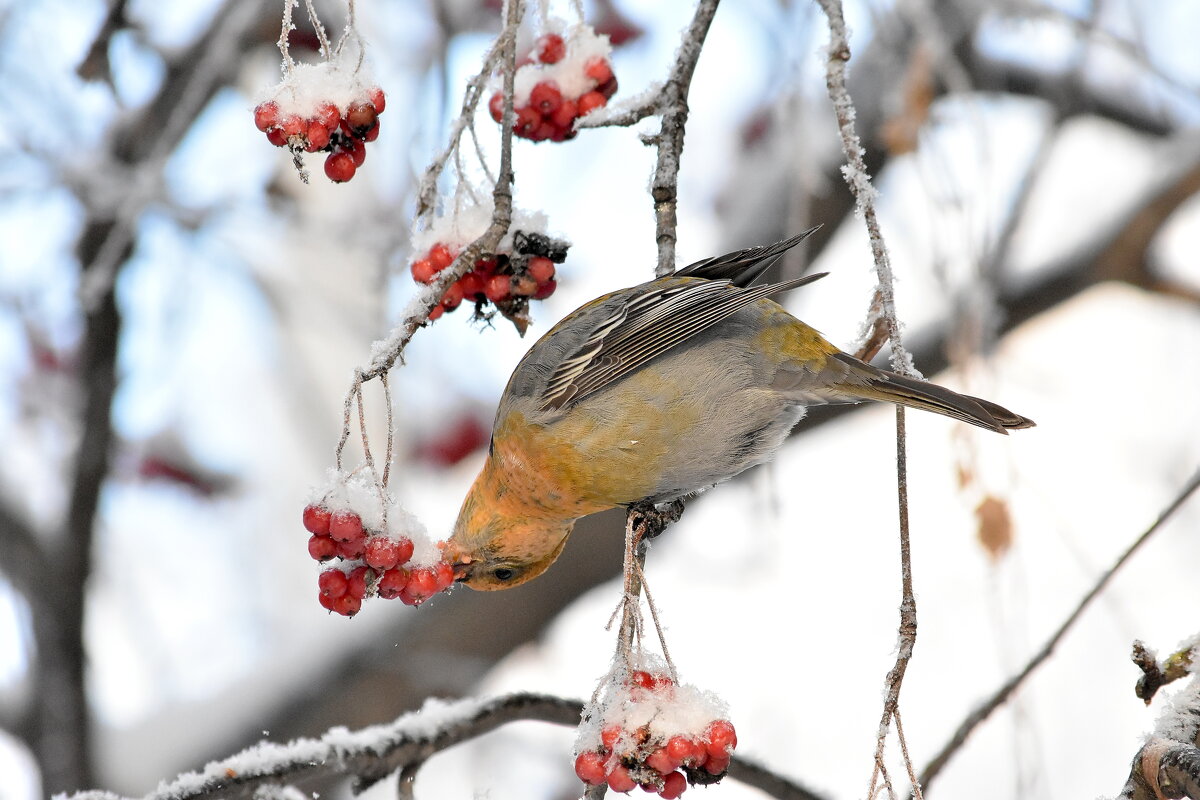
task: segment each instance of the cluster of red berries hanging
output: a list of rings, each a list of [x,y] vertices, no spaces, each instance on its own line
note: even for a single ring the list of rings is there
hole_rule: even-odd
[[[302,523],[310,535],[307,552],[320,563],[337,562],[318,576],[318,602],[329,611],[349,617],[359,612],[365,599],[376,596],[386,599],[400,599],[404,604],[416,606],[452,585],[454,578],[451,566],[441,560],[439,547],[430,541],[422,525],[394,501],[388,500],[389,513],[385,524],[378,488],[357,477],[337,473],[333,479],[303,511]]]
[[[567,243],[544,234],[526,230],[518,230],[501,242],[499,250],[508,250],[486,255],[476,260],[474,266],[447,289],[438,305],[433,308],[429,320],[435,320],[446,312],[452,312],[465,302],[474,307],[475,318],[488,318],[487,306],[491,304],[503,316],[513,322],[522,334],[529,321],[528,312],[530,300],[542,300],[553,294],[557,287],[557,265],[565,261],[569,247]],[[456,238],[448,232],[418,254],[410,268],[414,280],[421,284],[430,284],[441,271],[448,267],[472,239]]]
[[[735,729],[728,719],[724,705],[712,694],[689,685],[677,684],[663,672],[633,669],[624,679],[610,683],[601,703],[587,707],[576,748],[575,772],[588,785],[607,784],[612,791],[627,792],[638,786],[667,800],[678,798],[689,785],[719,782],[725,773],[737,742]]]
[[[596,34],[590,26],[580,24],[555,32],[548,32],[536,40],[530,53],[518,61],[514,82],[514,117],[513,131],[516,136],[534,141],[565,141],[575,137],[575,120],[606,104],[619,87],[610,63],[611,47],[607,36]],[[503,91],[494,91],[489,103],[489,111],[496,122],[502,122],[504,103]]]
[[[270,97],[257,105],[254,111],[255,125],[274,146],[289,148],[302,179],[308,181],[300,159],[303,153],[327,152],[323,171],[330,180],[340,183],[351,180],[366,158],[366,144],[378,138],[380,126],[379,118],[386,106],[385,93],[377,86],[362,83],[357,73],[345,76],[336,61],[295,66],[292,73],[273,89]]]

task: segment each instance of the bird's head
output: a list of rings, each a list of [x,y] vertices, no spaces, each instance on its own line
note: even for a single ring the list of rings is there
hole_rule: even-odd
[[[575,520],[550,520],[505,512],[502,504],[482,503],[473,491],[465,500],[452,535],[444,546],[443,559],[452,565],[456,580],[475,590],[488,591],[512,588],[528,581],[543,573],[560,556]]]

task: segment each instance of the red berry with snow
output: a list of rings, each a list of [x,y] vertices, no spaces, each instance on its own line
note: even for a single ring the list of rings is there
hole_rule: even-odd
[[[382,536],[368,536],[363,551],[363,559],[368,566],[381,570],[386,570],[396,566],[401,563],[399,559],[400,553],[399,542]]]
[[[638,785],[631,775],[628,769],[623,765],[618,764],[609,774],[607,778],[607,782],[609,787],[612,791],[624,793],[630,791]]]
[[[318,579],[318,584],[321,594],[326,595],[332,598],[336,598],[346,594],[348,587],[348,580],[346,574],[340,570],[336,569],[331,569],[321,573]]]
[[[575,771],[580,780],[589,785],[599,785],[605,783],[607,777],[606,756],[596,751],[585,751],[578,755],[575,762]]]
[[[342,151],[329,154],[323,168],[327,177],[337,183],[347,182],[353,178],[357,170],[357,166],[353,157],[350,153]]]
[[[601,57],[597,57],[588,61],[584,68],[585,75],[593,80],[599,85],[601,85],[608,81],[613,75],[612,69],[607,59]]]
[[[664,746],[653,751],[645,760],[645,765],[665,775],[672,772],[677,769],[682,765],[682,761],[672,757]]]
[[[261,131],[265,133],[277,123],[279,111],[278,105],[273,102],[264,102],[256,107],[254,111],[254,118],[256,127]]]
[[[308,550],[310,557],[318,561],[326,561],[334,557],[337,553],[338,544],[328,537],[314,534],[308,541]]]
[[[700,763],[706,758],[707,752],[703,743],[685,736],[677,735],[670,738],[665,745],[666,752],[672,760],[681,764],[694,765]]]
[[[434,245],[429,251],[428,258],[436,271],[440,271],[449,266],[453,261],[455,256],[451,251],[449,247],[444,244],[439,243]]]
[[[372,87],[368,92],[368,96],[371,104],[374,108],[377,114],[382,114],[386,106],[386,96],[383,90],[379,87]]]
[[[686,778],[682,773],[676,772],[672,772],[664,777],[662,789],[659,791],[659,795],[666,800],[675,800],[683,794],[687,787],[687,782]]]
[[[315,152],[324,149],[330,143],[330,134],[321,121],[315,119],[309,121],[306,132],[307,144],[304,149],[308,152]]]
[[[591,91],[581,96],[577,102],[577,110],[580,117],[584,116],[597,108],[604,107],[608,101],[601,92]]]
[[[399,597],[408,585],[409,574],[406,570],[397,567],[386,570],[382,575],[376,587],[377,595],[382,598],[389,599]]]
[[[347,577],[347,594],[355,597],[361,599],[367,595],[368,583],[374,576],[374,572],[365,566],[360,566],[350,571]]]
[[[306,530],[313,534],[324,536],[328,534],[331,515],[329,510],[316,504],[309,504],[304,508],[302,516],[303,524]]]
[[[565,42],[559,34],[548,33],[538,39],[535,46],[538,60],[544,64],[555,64],[562,60],[566,52]]]
[[[544,117],[555,113],[563,103],[563,97],[558,87],[552,82],[544,81],[535,85],[530,92],[530,105]]]
[[[361,518],[356,512],[342,509],[332,513],[329,520],[329,536],[336,541],[348,542],[363,538],[365,534]]]
[[[511,276],[499,274],[490,277],[485,284],[485,294],[493,303],[497,303],[507,299],[511,296]]]
[[[430,283],[438,271],[433,267],[432,262],[428,259],[419,259],[411,264],[411,270],[414,280],[419,283],[426,284]]]
[[[718,758],[725,757],[736,747],[737,741],[736,733],[733,725],[728,720],[716,720],[709,724],[705,732],[706,748],[710,758]]]

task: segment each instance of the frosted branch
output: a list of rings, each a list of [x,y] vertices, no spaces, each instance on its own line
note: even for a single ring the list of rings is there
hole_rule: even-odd
[[[353,778],[355,791],[361,791],[397,772],[407,784],[423,764],[436,753],[486,734],[512,721],[538,721],[567,726],[577,726],[583,709],[581,701],[531,693],[516,693],[489,700],[469,698],[457,701],[428,700],[422,709],[405,715],[391,723],[354,731],[334,727],[318,739],[300,738],[286,744],[263,742],[227,758],[209,763],[200,771],[182,774],[139,800],[253,800],[262,796],[293,797],[300,787],[343,776]],[[826,800],[820,796],[767,769],[734,755],[729,766],[729,776],[783,800]],[[70,800],[121,800],[116,794],[100,791],[83,791],[70,796]]]
[[[849,42],[840,0],[818,0],[827,20],[830,33],[826,64],[826,86],[834,110],[846,162],[841,171],[856,199],[856,210],[863,218],[866,225],[878,281],[871,304],[871,328],[877,332],[868,339],[882,345],[881,328],[890,341],[893,367],[902,374],[916,375],[910,356],[903,348],[894,299],[894,284],[889,257],[878,221],[875,205],[876,193],[865,164],[864,150],[855,127],[856,111],[846,86],[846,67],[850,57]],[[874,796],[879,778],[885,775],[884,754],[886,739],[892,720],[898,717],[900,688],[915,645],[917,621],[912,579],[906,468],[906,433],[904,408],[896,406],[897,485],[899,512],[899,535],[902,593],[900,606],[899,643],[895,664],[886,677],[884,707],[877,735],[875,762],[868,797]],[[897,728],[906,769],[913,774],[903,733]],[[914,781],[913,790],[920,799],[920,785]]]
[[[973,730],[1009,699],[1039,665],[1045,661],[1095,598],[1103,591],[1117,573],[1150,538],[1200,487],[1200,468],[1156,519],[1097,581],[1059,628],[1018,674],[1013,677],[1002,686],[983,704],[967,717],[944,746],[925,768],[920,775],[921,784],[927,787],[965,742]]]

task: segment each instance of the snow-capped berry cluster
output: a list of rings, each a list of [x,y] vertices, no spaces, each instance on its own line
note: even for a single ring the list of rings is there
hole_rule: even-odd
[[[477,309],[490,301],[498,307],[514,298],[546,299],[557,288],[555,261],[550,257],[525,253],[516,256],[499,253],[493,257],[477,259],[474,268],[461,277],[447,289],[440,302],[431,312],[429,320],[437,319],[442,313],[455,310],[464,300],[475,304]],[[414,280],[424,284],[430,283],[441,270],[450,265],[459,252],[459,248],[438,242],[422,257],[412,263],[411,270]],[[559,260],[566,259],[564,249]],[[544,252],[549,248],[537,248]]]
[[[726,772],[737,738],[724,706],[716,697],[693,686],[675,683],[663,672],[642,669],[628,672],[626,678],[610,682],[601,704],[587,707],[576,748],[575,772],[588,785],[607,784],[612,791],[627,792],[638,786],[667,800],[678,798],[689,785],[717,782]]]
[[[301,153],[327,152],[324,169],[328,179],[339,183],[349,181],[364,162],[366,154],[366,144],[378,138],[380,127],[379,117],[386,107],[385,93],[377,86],[363,82],[357,73],[344,73],[335,61],[318,64],[296,66],[292,74],[272,90],[269,97],[258,104],[254,111],[255,125],[273,145],[288,148],[298,160]]]
[[[386,525],[378,489],[360,474],[350,475],[334,472],[329,482],[303,510],[302,523],[309,533],[308,552],[313,559],[323,563],[338,559],[340,563],[320,573],[318,580],[318,601],[327,610],[349,617],[361,611],[363,600],[373,596],[389,599],[397,598],[407,605],[418,605],[452,585],[454,578],[452,567],[440,559],[440,548],[430,540],[421,524],[389,497]]]
[[[569,245],[542,232],[547,227],[544,215],[514,211],[512,231],[499,242],[496,252],[477,259],[473,267],[448,288],[429,316],[431,321],[465,303],[473,305],[476,317],[486,317],[485,307],[490,303],[521,330],[528,324],[529,300],[544,300],[557,289],[557,265],[565,261]],[[455,217],[436,220],[432,227],[414,237],[414,248],[418,256],[410,264],[411,274],[418,284],[430,284],[442,270],[450,265],[462,250],[484,232],[491,221],[490,209],[475,206]]]
[[[514,116],[513,131],[516,136],[534,141],[565,141],[575,137],[574,120],[606,105],[619,86],[610,63],[611,47],[607,36],[596,34],[590,26],[574,25],[569,29],[549,32],[537,39],[531,52],[519,62],[514,79]],[[489,101],[489,111],[495,122],[502,122],[504,103],[503,91],[496,90]]]

